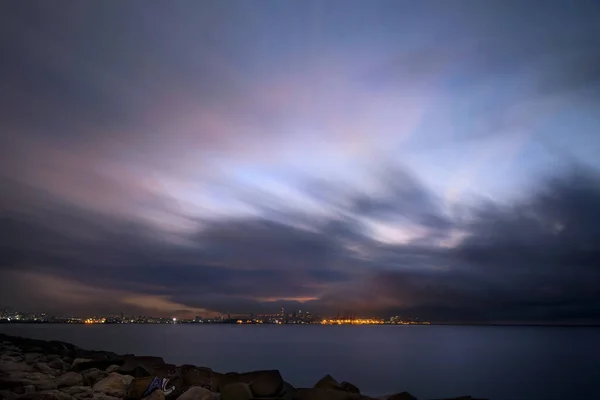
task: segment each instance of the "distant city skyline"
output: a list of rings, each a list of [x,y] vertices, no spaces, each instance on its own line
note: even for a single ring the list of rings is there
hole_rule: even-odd
[[[252,313],[246,314],[223,314],[217,317],[204,318],[200,315],[192,318],[163,317],[143,315],[126,315],[122,313],[115,313],[103,315],[76,316],[70,315],[56,316],[38,312],[28,312],[5,309],[0,309],[0,323],[64,323],[87,324],[160,324],[191,323],[219,323],[252,324],[320,324],[328,325],[343,324],[364,325],[387,324],[429,324],[429,321],[422,321],[417,318],[402,318],[398,316],[393,316],[386,318],[364,318],[353,315],[339,315],[335,317],[329,316],[323,317],[299,310],[288,313],[256,314]]]

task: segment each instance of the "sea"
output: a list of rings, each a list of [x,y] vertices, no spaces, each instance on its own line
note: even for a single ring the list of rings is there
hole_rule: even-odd
[[[139,325],[2,324],[0,328],[2,333],[40,339],[66,341],[87,349],[106,350],[122,354],[151,355],[162,356],[167,363],[207,366],[219,372],[241,372],[265,369],[279,369],[286,381],[298,387],[310,387],[327,373],[339,381],[348,381],[359,387],[362,393],[375,396],[407,391],[420,399],[433,399],[467,395],[493,400],[587,400],[600,399],[600,328],[594,327],[462,326],[431,325],[413,326],[363,326],[195,324]]]

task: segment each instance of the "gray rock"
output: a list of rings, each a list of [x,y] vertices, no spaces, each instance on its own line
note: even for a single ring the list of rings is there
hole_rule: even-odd
[[[115,372],[111,373],[105,378],[96,383],[93,387],[94,391],[103,393],[107,395],[121,398],[125,397],[127,387],[131,382],[134,378],[130,376],[126,375],[122,375],[118,373]]]
[[[47,364],[42,362],[39,362],[35,364],[35,368],[41,372],[47,375],[55,376],[56,375],[56,371]]]
[[[210,390],[197,386],[191,387],[177,398],[177,400],[213,400],[214,394]]]
[[[56,358],[48,361],[48,365],[52,368],[62,372],[67,372],[70,368],[70,364],[67,363],[60,358]]]
[[[104,371],[100,370],[96,368],[92,368],[87,370],[81,371],[81,375],[83,376],[84,384],[84,385],[88,386],[92,386],[99,381],[107,377],[108,373]]]
[[[10,389],[32,385],[38,390],[47,390],[56,388],[56,384],[54,381],[54,377],[38,372],[24,371],[16,371],[9,373],[0,374],[0,387]]]
[[[24,358],[25,362],[30,364],[34,364],[41,361],[45,361],[45,358],[43,354],[39,353],[26,353],[25,355],[24,353]]]
[[[91,387],[87,386],[73,386],[71,387],[66,387],[59,389],[63,392],[73,396],[78,396],[84,394],[89,394],[88,398],[89,397],[91,397],[93,393],[93,389]]]
[[[107,373],[116,372],[121,368],[121,366],[114,364],[110,366],[105,370]]]
[[[70,386],[78,386],[83,384],[83,376],[75,372],[70,371],[62,375],[56,379],[56,383],[58,388]]]
[[[10,358],[7,357],[0,361],[0,372],[7,374],[22,372],[29,371],[33,371],[33,368],[25,363],[24,362],[16,361],[12,357]]]

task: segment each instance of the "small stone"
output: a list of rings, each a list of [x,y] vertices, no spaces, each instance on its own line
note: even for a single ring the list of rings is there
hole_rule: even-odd
[[[106,368],[105,372],[109,373],[113,372],[117,372],[121,367],[118,365],[114,364]]]
[[[248,384],[239,382],[237,383],[232,383],[225,386],[221,391],[221,400],[249,400],[253,397],[252,392]]]
[[[191,387],[177,398],[177,400],[213,400],[214,394],[209,390],[199,386]]]
[[[83,376],[75,372],[70,371],[62,375],[56,379],[56,383],[58,388],[82,385],[83,383]]]

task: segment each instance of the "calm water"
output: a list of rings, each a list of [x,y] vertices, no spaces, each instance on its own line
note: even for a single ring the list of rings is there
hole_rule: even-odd
[[[143,355],[160,355],[168,362],[178,364],[187,363],[208,366],[220,372],[279,369],[286,380],[297,386],[311,386],[327,372],[339,380],[346,380],[357,385],[365,394],[378,395],[407,390],[420,399],[456,396],[469,394],[496,400],[551,400],[600,399],[600,328],[420,326],[246,326],[224,325],[103,325],[90,326],[58,325],[0,325],[0,332],[42,339],[64,340],[85,348]]]

